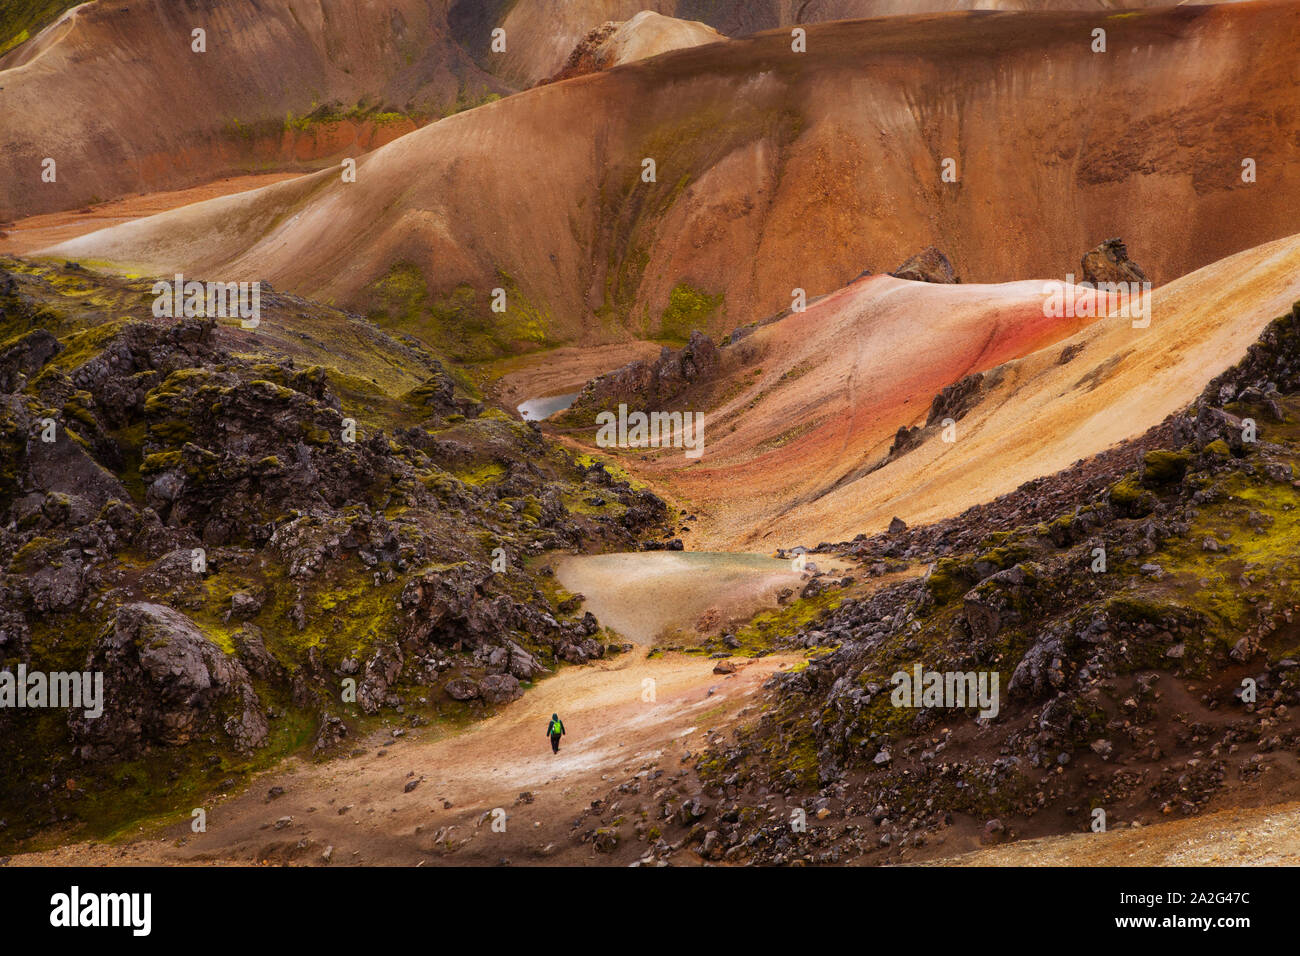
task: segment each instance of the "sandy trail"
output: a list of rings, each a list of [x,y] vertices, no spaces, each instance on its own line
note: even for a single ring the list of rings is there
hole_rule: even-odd
[[[362,743],[365,754],[315,764],[296,758],[255,779],[246,792],[207,806],[207,833],[191,834],[188,820],[127,844],[74,844],[47,852],[17,856],[11,865],[124,865],[289,862],[316,865],[330,845],[334,864],[458,864],[619,862],[636,858],[644,844],[621,847],[621,855],[598,857],[590,845],[574,842],[570,829],[577,813],[594,799],[656,760],[665,770],[662,786],[688,751],[701,749],[706,731],[729,725],[769,675],[796,660],[777,656],[739,663],[735,675],[714,675],[713,661],[680,654],[648,659],[636,652],[588,666],[567,668],[497,714],[463,732],[439,738],[419,730],[396,740],[381,730]],[[553,755],[544,733],[551,713],[559,712],[567,729],[559,754]],[[506,813],[504,832],[493,831],[490,813],[498,807]],[[272,787],[284,787],[283,797],[266,799]],[[518,802],[524,791],[532,793],[532,803]],[[421,781],[409,794],[403,790],[413,780]],[[276,830],[276,820],[292,819]]]

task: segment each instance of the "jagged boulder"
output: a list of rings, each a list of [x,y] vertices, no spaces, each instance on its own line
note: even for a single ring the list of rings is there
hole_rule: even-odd
[[[68,380],[71,386],[89,393],[93,400],[95,411],[109,427],[121,427],[143,412],[148,392],[174,371],[202,365],[215,365],[227,360],[228,356],[213,345],[214,319],[184,318],[164,326],[147,323],[130,322],[124,325],[97,355],[69,372]]]
[[[542,674],[549,672],[547,668],[538,662],[534,656],[514,642],[506,641],[506,648],[508,655],[508,661],[506,665],[508,672],[520,680],[530,680]]]
[[[481,694],[481,689],[478,683],[467,678],[462,677],[448,681],[444,688],[445,692],[454,699],[460,701],[467,701],[479,698]]]
[[[1149,281],[1148,277],[1138,264],[1129,259],[1125,245],[1120,238],[1112,238],[1104,241],[1082,257],[1080,265],[1082,279],[1095,285],[1101,283],[1144,283]]]
[[[357,702],[366,713],[371,714],[377,713],[385,703],[390,687],[398,678],[401,673],[405,658],[400,648],[390,645],[386,645],[378,650],[366,661],[362,678],[357,687]]]
[[[990,644],[1004,628],[1016,624],[1021,618],[1021,610],[1029,598],[1032,588],[1032,577],[1025,567],[1019,564],[1005,570],[994,573],[963,596],[963,613],[973,644],[977,647]]]
[[[926,422],[927,428],[946,419],[960,420],[980,403],[986,394],[1001,382],[1005,373],[1005,366],[999,366],[986,372],[976,372],[941,390],[932,401]]]
[[[1217,442],[1221,442],[1234,453],[1242,453],[1244,449],[1243,435],[1245,428],[1243,419],[1219,408],[1211,406],[1200,400],[1191,412],[1179,416],[1174,423],[1174,435],[1180,442],[1193,444],[1198,451],[1203,450]]]
[[[58,564],[52,564],[41,568],[30,575],[27,580],[27,589],[33,609],[39,612],[61,611],[75,609],[82,601],[86,593],[91,570],[75,552],[69,551]]]
[[[85,669],[104,674],[104,714],[94,719],[77,710],[69,715],[70,734],[81,758],[91,760],[130,757],[154,746],[181,746],[200,736],[220,729],[239,750],[250,750],[265,743],[269,729],[264,712],[244,665],[208,639],[188,617],[169,607],[150,603],[123,604],[94,647]]]
[[[440,362],[433,361],[433,374],[418,386],[403,396],[406,401],[415,406],[427,410],[432,417],[443,418],[453,414],[476,416],[482,411],[482,404],[474,401],[461,393],[458,389],[455,381]]]
[[[480,694],[488,704],[499,705],[513,701],[523,696],[519,680],[510,674],[495,674],[484,677],[479,683]]]

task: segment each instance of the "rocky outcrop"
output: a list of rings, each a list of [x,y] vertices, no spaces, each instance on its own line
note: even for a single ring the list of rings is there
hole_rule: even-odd
[[[265,714],[244,665],[208,639],[187,616],[160,604],[142,602],[121,606],[86,662],[86,670],[104,674],[104,713],[96,719],[75,711],[69,719],[73,741],[83,760],[131,757],[153,746],[181,746],[201,735],[220,730],[237,749],[249,750],[264,744],[269,731]]]
[[[1112,238],[1104,241],[1082,257],[1080,264],[1081,278],[1095,285],[1101,283],[1144,283],[1149,281],[1148,276],[1138,264],[1129,259],[1125,245],[1120,238]]]
[[[573,49],[561,70],[542,82],[544,84],[558,82],[575,77],[597,72],[605,67],[604,47],[609,38],[622,26],[620,21],[607,21],[602,24],[589,30]]]
[[[657,410],[667,409],[691,387],[706,383],[716,375],[720,364],[720,351],[709,336],[697,330],[692,332],[686,346],[678,351],[665,346],[654,362],[636,361],[588,382],[569,410],[562,416],[563,420],[578,420],[625,402],[630,409]]]
[[[0,392],[16,391],[20,386],[22,379],[44,367],[62,349],[57,339],[45,329],[36,329],[21,336],[0,352]]]
[[[953,284],[960,281],[956,276],[951,263],[943,253],[934,246],[930,246],[908,259],[890,274],[896,278],[934,283]]]
[[[1004,368],[1000,366],[987,372],[976,372],[941,390],[933,399],[924,426],[900,426],[883,464],[920,446],[937,427],[942,427],[947,420],[958,421],[976,407],[986,394],[1002,380]]]
[[[937,423],[942,423],[945,419],[960,420],[974,408],[987,393],[1001,382],[1004,374],[1004,367],[1000,366],[986,372],[976,372],[941,390],[933,399],[927,418],[926,425],[931,426]]]

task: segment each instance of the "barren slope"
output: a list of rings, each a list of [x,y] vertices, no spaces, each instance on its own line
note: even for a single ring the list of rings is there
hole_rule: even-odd
[[[233,173],[263,172],[358,153],[414,129],[416,124],[393,110],[421,116],[445,113],[462,100],[508,89],[479,68],[450,38],[443,3],[301,0],[266,5],[252,0],[203,0],[181,7],[158,0],[97,1],[74,7],[34,38],[0,58],[0,155],[7,174],[0,180],[0,219],[56,210],[137,192],[193,186]],[[42,182],[42,159],[57,161],[57,182]],[[206,30],[206,53],[192,51],[192,30]],[[333,107],[336,114],[303,121],[304,115]],[[383,106],[383,113],[355,109]]]
[[[359,307],[374,301],[374,285],[405,261],[428,283],[425,306],[432,317],[458,287],[481,322],[497,323],[514,342],[597,342],[655,335],[671,290],[681,282],[726,298],[698,323],[717,331],[781,310],[797,286],[812,295],[839,288],[865,268],[888,269],[930,243],[944,249],[965,281],[998,281],[1077,272],[1078,255],[1106,236],[1121,235],[1158,283],[1245,248],[1295,232],[1300,213],[1300,88],[1290,81],[1290,66],[1300,52],[1300,5],[1274,2],[1166,9],[1104,18],[1092,13],[956,14],[810,26],[808,55],[793,54],[785,32],[679,51],[603,73],[545,86],[430,125],[364,157],[356,183],[342,183],[334,170],[94,234],[51,250],[56,255],[114,261],[150,271],[272,280],[277,286]],[[510,292],[505,319],[487,311],[491,289]],[[1090,31],[1103,23],[1111,52],[1092,53]],[[1241,182],[1241,160],[1258,161],[1258,183]],[[940,182],[942,159],[956,159],[958,182]],[[657,183],[640,180],[646,157],[657,163]]]
[[[784,539],[767,542],[753,532],[777,514],[798,513],[838,483],[855,479],[886,455],[900,425],[923,424],[932,398],[942,389],[973,372],[988,369],[1066,338],[1094,320],[1090,317],[1044,318],[1043,282],[1027,281],[997,285],[938,285],[879,276],[865,278],[776,323],[762,327],[722,352],[721,375],[709,394],[688,396],[684,404],[706,411],[705,452],[697,462],[685,458],[680,449],[632,452],[626,466],[665,486],[701,510],[705,531],[691,545],[726,544],[731,533],[767,546],[801,543]],[[591,441],[591,431],[574,435]]]
[[[990,351],[965,357],[959,351],[970,335],[940,326],[928,350],[917,348],[905,321],[891,317],[890,295],[899,280],[879,279],[853,286],[880,289],[856,310],[840,309],[833,297],[799,317],[803,322],[782,333],[790,318],[771,328],[770,340],[784,343],[756,356],[769,386],[779,386],[782,369],[828,360],[827,353],[837,343],[844,354],[824,370],[831,380],[779,387],[742,417],[736,432],[727,435],[727,408],[710,418],[714,431],[698,464],[689,464],[679,451],[637,468],[698,507],[705,531],[692,546],[793,546],[881,531],[895,514],[912,524],[950,516],[1141,433],[1194,399],[1209,380],[1239,359],[1266,324],[1300,298],[1300,235],[1239,254],[1153,291],[1150,328],[1134,329],[1131,318],[1115,316],[1097,321],[1073,336],[1006,364],[999,383],[956,426],[956,440],[948,444],[935,432],[920,446],[869,474],[859,466],[883,457],[894,428],[922,423],[946,361],[974,372],[999,364]],[[762,446],[761,435],[809,424],[818,425],[772,451]],[[1015,311],[1007,307],[990,327],[1002,332]],[[1017,337],[1008,334],[1001,347],[1014,350]],[[942,287],[958,296],[965,287]]]
[[[136,194],[92,206],[31,216],[6,225],[0,241],[0,255],[26,255],[35,250],[101,229],[213,198],[252,189],[295,177],[293,172],[278,172],[224,178],[186,189]]]

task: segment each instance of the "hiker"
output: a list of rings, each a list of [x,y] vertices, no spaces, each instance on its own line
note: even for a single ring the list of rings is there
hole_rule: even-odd
[[[553,713],[548,725],[547,734],[550,738],[553,753],[558,753],[559,745],[561,736],[565,734],[564,726],[558,717],[558,715]]]

